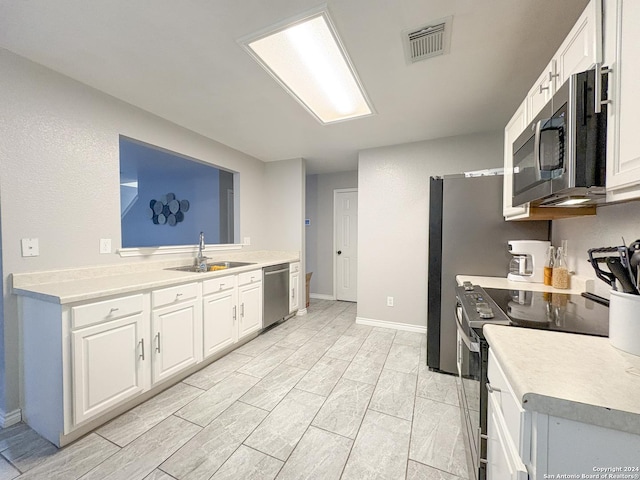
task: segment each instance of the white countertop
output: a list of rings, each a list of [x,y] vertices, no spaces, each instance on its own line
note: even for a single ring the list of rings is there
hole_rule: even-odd
[[[482,329],[491,349],[498,360],[524,409],[550,415],[640,435],[640,375],[640,358],[619,351],[610,345],[607,338],[531,329],[509,327],[497,325],[487,325]]]
[[[462,285],[464,281],[469,281],[475,285],[479,285],[485,288],[490,288],[516,290],[523,290],[538,291],[556,293],[579,294],[586,291],[593,292],[595,282],[591,279],[574,275],[571,276],[571,285],[569,289],[559,289],[544,285],[543,283],[520,282],[511,281],[504,277],[496,277],[474,276],[460,274],[455,277],[459,285]]]
[[[194,260],[186,259],[170,262],[158,262],[150,265],[140,264],[128,264],[20,274],[13,275],[13,293],[19,295],[55,303],[64,304],[96,299],[109,296],[181,284],[250,271],[272,265],[299,261],[299,252],[264,252],[248,252],[244,254],[227,254],[209,258],[210,262],[226,260],[253,262],[250,265],[212,272],[199,273],[167,270],[169,263],[174,263],[170,266],[191,264]]]

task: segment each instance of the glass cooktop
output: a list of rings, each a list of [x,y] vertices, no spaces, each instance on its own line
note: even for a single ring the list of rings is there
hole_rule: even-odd
[[[579,295],[560,293],[537,292],[522,290],[511,290],[484,288],[485,292],[489,295],[510,319],[511,324],[522,327],[543,329],[599,336],[608,336],[609,328],[609,308]]]

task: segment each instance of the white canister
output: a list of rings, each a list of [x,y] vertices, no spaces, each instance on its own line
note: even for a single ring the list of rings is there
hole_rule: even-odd
[[[609,322],[609,339],[611,345],[625,352],[640,356],[640,295],[634,295],[612,290],[610,293]]]

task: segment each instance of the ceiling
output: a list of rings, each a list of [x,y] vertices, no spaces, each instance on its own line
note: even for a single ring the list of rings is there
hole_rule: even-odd
[[[166,119],[267,162],[305,157],[309,174],[356,170],[358,150],[463,134],[501,130],[583,10],[588,0],[327,0],[328,10],[377,114],[373,116],[324,126],[314,119],[267,74],[239,45],[236,40],[318,6],[319,0],[0,0],[0,46]],[[411,65],[406,62],[400,33],[453,14],[453,24],[450,53]]]

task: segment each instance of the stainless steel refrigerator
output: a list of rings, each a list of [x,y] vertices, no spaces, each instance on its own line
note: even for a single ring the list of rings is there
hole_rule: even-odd
[[[457,374],[456,357],[456,342],[455,298],[456,274],[506,277],[511,256],[507,248],[507,241],[527,239],[538,240],[550,240],[550,221],[505,221],[502,212],[503,175],[490,172],[486,175],[468,176],[464,174],[430,178],[430,184],[428,276],[427,365],[432,370]]]

